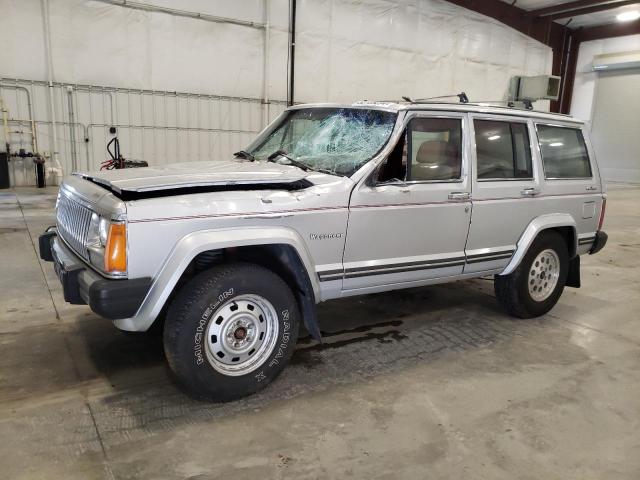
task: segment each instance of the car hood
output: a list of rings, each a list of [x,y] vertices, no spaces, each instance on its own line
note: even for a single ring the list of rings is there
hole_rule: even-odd
[[[179,189],[194,187],[212,187],[230,185],[241,185],[288,184],[300,181],[306,178],[310,172],[306,172],[296,167],[267,162],[232,161],[226,162],[207,161],[178,163],[161,166],[123,169],[94,172],[81,172],[74,174],[104,186],[117,193],[126,192],[151,192],[160,190]]]

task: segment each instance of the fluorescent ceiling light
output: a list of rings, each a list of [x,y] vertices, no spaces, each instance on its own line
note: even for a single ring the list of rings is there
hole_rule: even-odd
[[[488,141],[489,140],[491,141],[496,140],[500,138],[500,135],[495,135],[488,137]]]
[[[618,14],[617,17],[616,17],[618,21],[623,22],[636,20],[640,18],[640,11],[635,10],[637,11],[628,11]]]
[[[561,142],[552,142],[554,143],[550,143],[549,146],[554,147],[559,147],[563,146],[563,143]]]

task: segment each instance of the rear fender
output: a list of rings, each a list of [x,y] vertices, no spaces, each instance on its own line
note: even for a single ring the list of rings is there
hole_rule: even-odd
[[[507,275],[513,272],[517,268],[533,242],[538,235],[543,231],[549,229],[563,227],[570,227],[574,236],[573,246],[569,252],[569,258],[573,258],[576,254],[575,247],[577,244],[577,233],[576,223],[573,217],[567,213],[553,213],[539,216],[532,220],[525,229],[517,243],[516,251],[511,260],[500,275]]]

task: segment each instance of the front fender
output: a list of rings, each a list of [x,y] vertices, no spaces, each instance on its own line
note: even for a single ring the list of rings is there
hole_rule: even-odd
[[[195,257],[204,251],[234,247],[275,244],[284,244],[292,246],[297,252],[307,271],[310,282],[312,286],[315,298],[319,298],[319,286],[313,262],[304,242],[300,236],[295,230],[285,227],[244,227],[206,230],[193,232],[182,237],[176,244],[154,280],[148,294],[134,317],[113,321],[117,328],[128,331],[146,331],[157,317],[184,271]]]
[[[500,275],[507,275],[513,272],[520,263],[534,240],[541,231],[552,228],[563,227],[568,227],[572,228],[574,239],[573,245],[577,245],[577,229],[575,220],[569,213],[554,213],[539,216],[532,220],[525,229],[518,241],[516,251],[511,260]],[[569,252],[570,258],[574,258],[576,251]]]

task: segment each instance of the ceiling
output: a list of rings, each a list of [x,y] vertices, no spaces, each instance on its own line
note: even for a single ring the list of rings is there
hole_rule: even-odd
[[[569,28],[589,27],[617,23],[616,15],[626,11],[640,11],[640,0],[636,3],[627,5],[624,1],[625,5],[616,7],[616,0],[602,0],[601,4],[611,4],[611,8],[603,11],[589,13],[578,15],[570,13],[565,17],[555,19],[556,22],[564,25],[568,23]],[[577,2],[568,0],[563,1],[545,0],[516,0],[515,6],[528,11],[570,3],[574,4]],[[501,0],[506,3],[513,4],[513,0]],[[592,5],[596,2],[588,2]],[[585,4],[584,8],[588,8]]]

